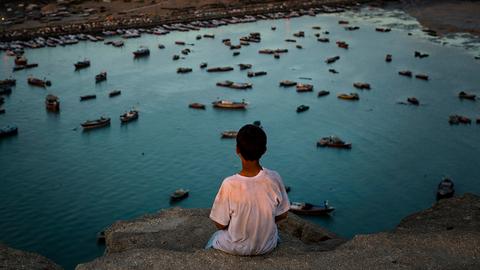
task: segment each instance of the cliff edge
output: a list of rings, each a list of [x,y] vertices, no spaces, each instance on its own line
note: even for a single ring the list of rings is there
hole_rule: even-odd
[[[119,221],[106,230],[106,250],[105,255],[91,262],[78,265],[76,270],[105,269],[273,269],[453,269],[480,269],[480,197],[472,194],[466,194],[460,197],[440,201],[430,208],[404,218],[393,232],[385,232],[367,235],[357,235],[351,240],[347,241],[324,229],[292,214],[279,226],[280,230],[281,243],[272,253],[261,256],[234,256],[215,250],[204,250],[203,247],[215,229],[208,217],[209,209],[186,209],[176,208],[165,210],[153,215],[147,215],[137,219],[128,221]]]

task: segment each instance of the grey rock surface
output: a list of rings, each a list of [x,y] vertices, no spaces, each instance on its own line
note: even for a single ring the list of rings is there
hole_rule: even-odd
[[[430,208],[405,218],[393,232],[387,232],[356,236],[348,242],[331,232],[291,214],[288,219],[279,226],[282,242],[273,252],[260,256],[234,256],[215,250],[204,250],[203,247],[215,229],[208,217],[209,209],[184,209],[176,208],[162,211],[158,214],[145,216],[135,220],[116,222],[106,232],[107,249],[105,255],[91,262],[78,265],[76,270],[105,269],[291,269],[480,269],[480,229],[479,225],[480,197],[470,194],[460,197],[441,201]]]
[[[0,244],[0,269],[11,270],[25,269],[26,270],[59,270],[63,269],[50,260],[40,255],[11,248],[4,245]]]

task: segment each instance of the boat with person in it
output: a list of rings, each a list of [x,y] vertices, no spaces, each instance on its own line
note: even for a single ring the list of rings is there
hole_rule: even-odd
[[[78,61],[78,62],[74,64],[75,70],[78,70],[86,68],[90,66],[90,60],[86,59],[82,60],[84,61]]]
[[[324,201],[324,205],[323,206],[311,204],[312,203],[302,202],[291,202],[289,211],[296,214],[303,215],[323,215],[328,214],[333,211],[336,209],[330,205],[329,206],[328,201]]]
[[[227,100],[218,100],[213,102],[212,103],[214,108],[227,109],[243,110],[247,108],[248,103],[243,100],[240,102],[231,101]]]
[[[86,130],[92,129],[105,127],[110,125],[110,118],[104,117],[103,116],[98,119],[94,120],[88,120],[82,123],[81,125],[85,131]]]
[[[60,102],[58,97],[54,95],[50,94],[48,94],[45,99],[45,101],[46,109],[49,111],[58,112],[60,109]]]
[[[100,73],[95,76],[95,82],[98,83],[102,82],[103,81],[107,80],[107,72],[104,71]]]
[[[120,119],[122,124],[130,122],[134,120],[137,120],[139,116],[139,111],[137,110],[131,110],[127,112],[126,112],[120,116]]]
[[[327,147],[338,148],[351,149],[352,145],[351,143],[347,143],[342,140],[338,137],[334,135],[332,135],[330,136],[321,138],[317,143],[317,147]]]
[[[455,190],[453,181],[449,178],[446,177],[438,184],[436,196],[437,201],[441,199],[449,198],[453,197]]]
[[[145,47],[146,46],[141,46],[140,48],[133,52],[134,58],[136,58],[145,57],[150,55],[150,51],[149,48]]]

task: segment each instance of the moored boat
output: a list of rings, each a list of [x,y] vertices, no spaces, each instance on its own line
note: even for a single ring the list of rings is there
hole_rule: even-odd
[[[26,65],[28,61],[25,57],[21,56],[17,56],[14,61],[15,65]]]
[[[189,103],[189,108],[198,109],[200,109],[205,110],[206,108],[207,107],[203,104],[199,103],[191,103],[190,105]]]
[[[305,105],[301,104],[303,105],[298,106],[296,110],[297,113],[304,112],[308,110],[309,110],[309,106]]]
[[[429,76],[425,74],[416,74],[415,76],[417,79],[426,80],[428,81],[429,80]]]
[[[80,101],[83,101],[92,99],[96,99],[96,95],[94,94],[90,94],[92,95],[86,95],[80,96]]]
[[[419,105],[419,100],[417,98],[413,97],[409,97],[408,99],[407,97],[407,102],[413,105]]]
[[[243,64],[242,63],[238,64],[238,65],[241,71],[242,70],[250,69],[252,66],[251,64]]]
[[[41,87],[44,88],[51,85],[51,82],[48,80],[43,80],[33,77],[29,77],[27,80],[28,84],[35,86]]]
[[[470,94],[463,91],[461,91],[460,93],[459,91],[458,97],[461,99],[475,100],[476,99],[476,95],[474,94]]]
[[[18,134],[18,127],[15,125],[8,125],[1,128],[0,129],[0,138],[6,137],[13,136]]]
[[[77,70],[89,67],[90,65],[90,61],[87,59],[82,60],[84,61],[78,61],[78,62],[74,64],[76,70]]]
[[[289,87],[296,86],[297,84],[297,82],[288,80],[283,80],[281,81],[280,81],[279,85],[285,87]]]
[[[203,62],[198,66],[202,69],[203,69],[207,67],[208,65],[208,63],[204,62]]]
[[[335,62],[340,59],[340,56],[336,56],[328,58],[324,61],[328,64],[331,64]]]
[[[9,86],[0,86],[0,96],[3,95],[10,95],[12,92],[12,88]]]
[[[337,41],[336,43],[339,48],[348,49],[349,47],[349,45],[344,41]]]
[[[127,123],[134,120],[138,119],[139,115],[139,111],[137,110],[131,110],[127,112],[126,112],[120,116],[121,123]]]
[[[303,202],[291,202],[289,211],[296,214],[305,215],[324,215],[329,213],[335,210],[335,208],[330,206],[329,206],[327,201],[325,201],[323,206],[315,205],[309,203]]]
[[[95,77],[96,84],[97,83],[99,83],[103,81],[107,80],[107,72],[102,72],[98,74]]]
[[[110,124],[110,118],[107,118],[102,116],[101,118],[94,120],[88,120],[81,124],[84,130],[99,128],[109,126]]]
[[[252,88],[252,83],[238,83],[231,81],[227,80],[225,81],[217,82],[217,86],[225,87],[235,89],[248,89]]]
[[[237,131],[225,131],[221,133],[221,138],[236,138],[238,133]]]
[[[248,103],[242,100],[241,102],[237,102],[225,100],[219,100],[212,102],[214,108],[229,109],[238,109],[242,110],[247,108]]]
[[[179,67],[178,69],[177,67],[177,73],[187,73],[192,72],[192,68],[183,67]]]
[[[471,124],[471,119],[467,117],[459,115],[450,115],[449,118],[449,124],[453,124],[457,125],[461,123],[462,124]]]
[[[298,83],[296,86],[296,91],[299,92],[309,92],[313,91],[313,85],[309,84]]]
[[[136,58],[145,57],[150,55],[150,51],[147,47],[141,46],[140,48],[133,52],[134,58]]]
[[[15,86],[16,84],[16,80],[14,79],[3,79],[5,80],[0,80],[0,86]]]
[[[378,32],[389,32],[392,30],[389,28],[378,27],[374,29]]]
[[[60,102],[58,97],[54,95],[50,94],[48,94],[45,99],[45,101],[46,109],[50,111],[54,111],[55,112],[60,110]]]
[[[317,96],[319,97],[326,96],[330,94],[330,92],[325,90],[322,90],[318,92]]]
[[[429,54],[420,52],[419,51],[415,51],[414,53],[414,57],[419,58],[424,58],[429,56]]]
[[[225,72],[234,70],[234,68],[229,66],[224,66],[226,67],[215,67],[209,68],[208,67],[207,72]]]
[[[399,71],[398,74],[404,76],[408,77],[412,77],[412,72],[408,70],[402,70],[404,71]]]
[[[267,75],[267,72],[265,71],[256,71],[258,72],[249,71],[247,74],[248,77],[255,77]]]
[[[188,197],[189,195],[189,191],[188,189],[184,189],[180,188],[182,189],[178,189],[170,195],[171,202],[172,201],[179,201],[184,199]]]
[[[438,185],[437,189],[436,198],[438,200],[442,199],[449,198],[453,197],[455,190],[453,181],[450,179],[445,177]]]
[[[351,143],[347,143],[342,140],[338,137],[333,135],[330,136],[321,138],[317,143],[317,147],[325,147],[342,148],[349,149],[353,146],[352,145]]]
[[[361,82],[355,82],[353,85],[354,87],[358,89],[363,89],[361,90],[365,89],[370,90],[371,88],[370,84]]]
[[[109,93],[109,97],[114,97],[120,95],[121,95],[121,90],[114,90]]]
[[[387,62],[391,62],[392,60],[392,55],[391,54],[387,54],[385,58],[386,63]]]
[[[340,94],[336,96],[340,99],[349,100],[359,100],[359,95],[356,93],[351,93],[349,94],[343,93]]]

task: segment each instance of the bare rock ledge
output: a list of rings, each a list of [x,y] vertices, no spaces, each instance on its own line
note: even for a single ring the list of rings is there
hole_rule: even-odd
[[[11,248],[4,245],[0,244],[0,269],[4,270],[18,270],[22,269],[27,270],[59,270],[63,269],[50,260],[40,255]]]
[[[236,269],[375,269],[480,269],[480,197],[472,194],[466,194],[460,197],[440,201],[431,208],[404,218],[394,231],[365,235],[357,235],[351,240],[347,241],[320,227],[290,213],[288,220],[280,224],[280,235],[282,242],[272,253],[261,256],[234,256],[215,250],[204,250],[203,247],[215,229],[208,217],[209,209],[186,209],[176,208],[165,210],[153,215],[147,215],[131,221],[119,221],[106,230],[106,250],[105,255],[91,262],[78,265],[76,270],[105,269]]]

